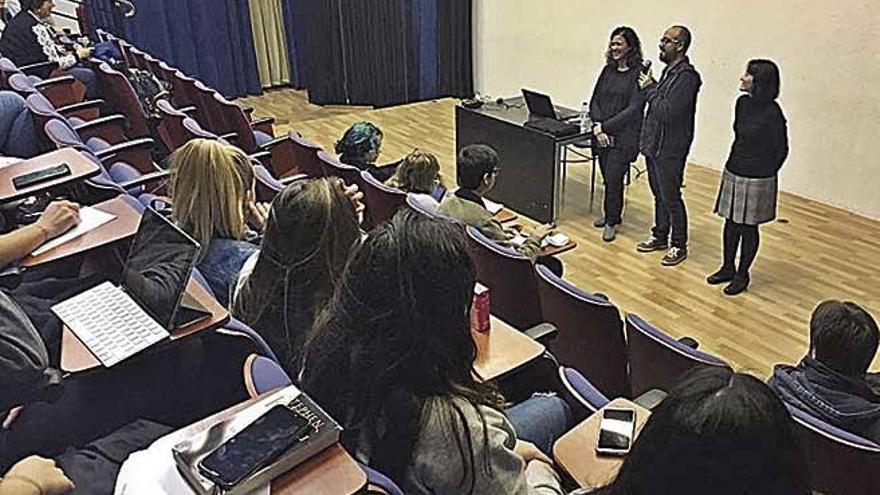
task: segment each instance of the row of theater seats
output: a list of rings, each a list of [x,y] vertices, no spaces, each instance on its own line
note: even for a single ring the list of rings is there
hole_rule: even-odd
[[[167,152],[172,152],[190,140],[198,138],[225,140],[250,151],[256,179],[258,201],[270,201],[289,181],[310,176],[341,176],[347,183],[374,184],[386,191],[393,191],[402,205],[407,195],[386,187],[368,175],[362,176],[358,170],[341,163],[314,144],[295,134],[274,140],[270,119],[247,123],[230,131],[218,117],[221,108],[233,106],[237,115],[247,118],[248,112],[196,81],[148,56],[143,60],[155,62],[149,66],[135,60],[144,55],[123,41],[117,40],[123,54],[133,52],[131,66],[164,70],[164,78],[175,90],[157,103],[158,119],[152,127],[134,89],[123,75],[102,62],[99,66],[101,100],[83,101],[84,94],[66,75],[44,81],[26,75],[7,58],[0,61],[4,77],[0,82],[0,88],[16,91],[25,98],[41,139],[48,149],[74,148],[100,166],[100,175],[84,181],[95,202],[119,195],[139,211],[159,200],[170,202],[165,190],[168,172],[158,158],[153,136],[158,137]],[[249,339],[257,353],[248,364],[248,383],[257,384],[256,393],[267,390],[266,383],[289,382],[272,350],[256,331],[233,318],[219,332]],[[377,493],[401,494],[391,480],[366,466],[362,466],[367,473],[373,490]],[[192,275],[210,294],[210,288],[196,268]],[[251,137],[260,144],[249,145],[250,139],[241,140],[240,136]],[[118,114],[101,115],[107,109],[117,110]],[[191,94],[180,88],[195,88]],[[376,204],[375,212],[383,208]]]
[[[468,229],[480,281],[492,289],[492,313],[523,330],[548,321],[558,328],[558,336],[548,344],[552,353],[562,366],[558,368],[560,382],[572,401],[584,405],[581,416],[602,407],[610,397],[636,397],[651,389],[668,389],[680,376],[694,367],[729,366],[720,359],[697,350],[694,341],[674,339],[636,315],[621,316],[620,310],[604,296],[585,292],[515,252],[496,245],[473,229]],[[158,123],[154,130],[166,149],[172,151],[194,138],[220,139],[236,144],[250,154],[254,162],[258,201],[269,201],[290,181],[302,177],[336,176],[359,186],[365,193],[369,225],[379,225],[404,206],[434,217],[436,213],[399,190],[386,186],[367,173],[342,163],[315,144],[295,134],[275,139],[271,119],[251,121],[249,111],[226,99],[194,79],[105,32],[103,36],[117,44],[130,66],[149,71],[171,87],[170,95],[157,103]],[[95,189],[131,195],[143,206],[165,196],[162,185],[168,173],[154,159],[155,146],[150,136],[150,125],[134,89],[123,75],[104,64],[99,66],[105,102],[84,102],[69,81],[38,81],[26,75],[5,59],[0,64],[1,85],[25,96],[46,142],[57,148],[74,147],[102,166],[102,174],[89,182]],[[806,445],[817,491],[836,493],[850,480],[874,475],[872,468],[880,447],[792,409]],[[254,340],[263,355],[250,363],[255,391],[290,380],[277,366],[274,355],[254,331],[235,321],[230,327]],[[107,103],[123,115],[99,116],[98,110]],[[386,491],[394,493],[395,487],[385,484]],[[374,480],[381,480],[379,473],[371,473]]]

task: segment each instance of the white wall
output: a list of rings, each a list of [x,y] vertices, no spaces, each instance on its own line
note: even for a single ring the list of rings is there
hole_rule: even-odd
[[[880,220],[880,182],[875,161],[880,145],[880,2],[869,0],[838,1],[828,0],[741,0],[735,3],[712,0],[597,1],[593,0],[475,0],[475,79],[477,91],[495,96],[517,94],[522,86],[543,90],[563,104],[576,108],[589,93],[604,62],[603,55],[610,30],[619,25],[631,25],[640,35],[646,56],[655,62],[655,74],[659,69],[657,42],[665,28],[674,23],[686,24],[695,36],[690,56],[705,81],[699,97],[697,136],[689,161],[715,168],[722,168],[732,140],[732,114],[741,72],[749,58],[770,57],[781,66],[783,82],[780,102],[789,120],[791,154],[781,173],[782,189]]]

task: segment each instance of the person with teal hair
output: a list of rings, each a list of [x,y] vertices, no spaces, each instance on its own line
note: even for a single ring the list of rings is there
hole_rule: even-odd
[[[335,145],[335,150],[339,157],[340,162],[368,171],[377,179],[384,182],[394,175],[400,161],[385,165],[376,165],[381,149],[383,133],[375,124],[365,121],[361,121],[350,126]]]

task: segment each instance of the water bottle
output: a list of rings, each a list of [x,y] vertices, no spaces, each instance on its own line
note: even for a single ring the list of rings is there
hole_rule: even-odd
[[[580,130],[581,134],[589,132],[592,126],[592,122],[589,115],[589,101],[584,101],[581,108],[579,124],[580,124]]]

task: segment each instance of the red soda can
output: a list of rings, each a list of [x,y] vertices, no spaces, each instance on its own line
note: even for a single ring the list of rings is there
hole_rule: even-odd
[[[478,332],[488,332],[490,329],[490,293],[489,288],[477,282],[474,289],[474,294],[471,311],[471,330]]]

